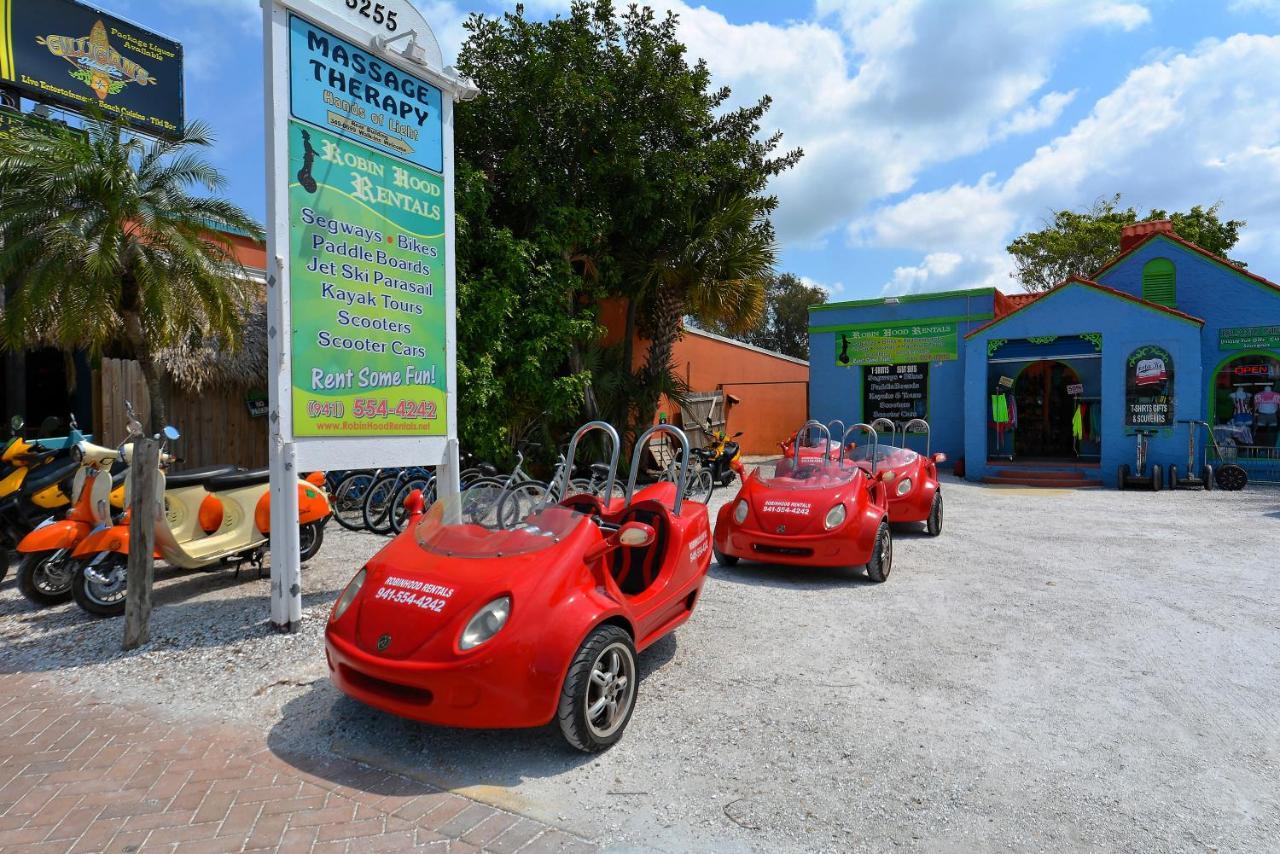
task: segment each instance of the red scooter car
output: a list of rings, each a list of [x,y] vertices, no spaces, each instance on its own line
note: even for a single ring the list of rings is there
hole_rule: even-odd
[[[902,427],[903,448],[890,445],[852,446],[846,449],[846,459],[850,459],[870,475],[888,471],[893,473],[892,483],[888,486],[888,513],[890,523],[924,523],[926,532],[931,536],[937,536],[941,533],[943,521],[943,499],[936,466],[947,459],[944,453],[929,454],[931,439],[929,424],[924,419],[913,419]],[[926,449],[924,455],[905,447],[908,433],[923,433],[926,438]]]
[[[705,505],[682,501],[690,452],[685,434],[670,425],[658,425],[643,434],[636,446],[624,502],[607,507],[599,496],[552,491],[567,496],[557,503],[531,503],[515,518],[501,499],[469,490],[458,497],[441,499],[423,516],[419,504],[405,531],[361,568],[335,603],[326,630],[326,654],[331,677],[340,690],[361,702],[406,718],[451,727],[498,728],[535,727],[555,722],[570,745],[587,752],[603,750],[620,740],[637,701],[637,654],[687,621],[698,601],[710,562],[711,538]],[[635,477],[646,442],[658,432],[672,433],[684,450],[678,483],[660,482],[637,491]],[[615,429],[603,422],[591,422],[574,434],[567,456],[566,481],[579,440],[589,432],[603,431],[613,443],[609,482],[616,477],[619,441]]]
[[[888,491],[895,473],[870,471],[839,453],[833,461],[829,428],[813,420],[797,432],[791,461],[772,477],[764,477],[758,468],[744,483],[736,498],[719,510],[714,538],[716,559],[724,566],[734,566],[741,560],[810,567],[842,567],[865,566],[868,577],[879,583],[887,579],[892,568],[892,538],[888,517]],[[825,442],[815,455],[803,455],[800,436],[814,431],[825,434]],[[872,439],[871,460],[877,458],[877,433],[867,425],[854,425],[867,431]]]

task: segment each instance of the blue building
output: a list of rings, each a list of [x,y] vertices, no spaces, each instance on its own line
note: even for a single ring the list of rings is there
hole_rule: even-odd
[[[839,303],[813,307],[810,314],[811,412],[813,418],[848,422],[923,417],[931,423],[933,447],[960,464],[966,478],[1017,482],[1047,478],[1114,485],[1120,464],[1134,464],[1136,431],[1148,432],[1150,462],[1186,471],[1187,421],[1208,421],[1219,440],[1258,476],[1276,478],[1280,458],[1280,287],[1177,236],[1166,221],[1137,224],[1124,229],[1119,255],[1088,279],[1073,278],[1042,295],[1007,296],[992,288]]]

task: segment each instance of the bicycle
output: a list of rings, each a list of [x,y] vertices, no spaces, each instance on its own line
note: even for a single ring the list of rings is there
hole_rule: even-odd
[[[684,495],[685,499],[704,504],[709,503],[715,484],[713,475],[708,463],[712,453],[707,449],[693,449],[691,453],[692,459],[689,465]],[[678,454],[669,463],[658,479],[665,482],[678,482],[680,465],[680,460]]]
[[[425,497],[429,494],[434,498],[435,488],[435,476],[430,470],[417,466],[396,469],[383,470],[367,490],[362,508],[362,515],[365,528],[371,532],[384,535],[403,530],[403,523],[407,513],[403,505],[404,499],[415,489],[421,490]]]
[[[348,472],[340,479],[329,495],[334,519],[343,527],[352,531],[364,530],[363,507],[368,491],[383,469],[375,470],[359,470]]]

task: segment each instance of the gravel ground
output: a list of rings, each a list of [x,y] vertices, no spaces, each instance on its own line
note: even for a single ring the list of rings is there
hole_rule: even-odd
[[[690,623],[643,655],[639,705],[624,741],[601,757],[570,754],[554,730],[487,732],[441,730],[394,719],[341,697],[326,680],[321,634],[328,607],[350,575],[384,541],[330,526],[322,553],[305,572],[304,625],[297,636],[276,636],[266,626],[268,583],[249,574],[159,572],[151,644],[130,655],[119,653],[120,621],[91,621],[72,605],[34,612],[8,580],[0,590],[0,670],[49,672],[70,688],[161,706],[166,715],[229,720],[260,728],[276,750],[330,752],[380,765],[623,848],[750,850],[1062,850],[1273,850],[1280,833],[1280,594],[1276,585],[1280,491],[1147,493],[1005,489],[946,480],[947,528],[939,539],[897,531],[894,571],[886,585],[873,585],[858,573],[713,567],[702,602]]]

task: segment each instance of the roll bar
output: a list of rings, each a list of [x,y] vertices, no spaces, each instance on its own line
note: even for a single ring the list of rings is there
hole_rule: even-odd
[[[831,433],[827,426],[816,420],[809,420],[796,432],[794,443],[794,455],[795,465],[799,466],[800,460],[800,447],[802,437],[811,429],[815,429],[821,430],[826,437],[826,441],[823,453],[823,459],[825,460],[829,458],[831,439]]]
[[[598,431],[604,432],[611,442],[611,450],[609,466],[609,476],[604,494],[606,503],[613,492],[620,452],[620,438],[615,428],[605,421],[595,420],[583,425],[573,434],[565,456],[566,461],[557,493],[562,498],[569,495],[570,482],[574,464],[574,459],[579,441],[589,432]]]
[[[640,457],[652,435],[659,432],[670,432],[678,438],[681,446],[680,469],[677,485],[677,492],[673,508],[674,515],[679,516],[683,502],[687,481],[690,453],[688,439],[683,431],[669,424],[657,424],[645,431],[636,442],[631,462],[631,468],[625,496],[625,505],[630,505],[635,492],[636,481],[640,465]]]
[[[889,425],[891,435],[890,444],[893,445],[897,440],[897,424],[891,420],[885,417],[881,417],[873,420],[870,424],[871,427],[878,430],[878,426],[882,423]]]
[[[926,420],[919,418],[913,418],[904,425],[902,432],[903,439],[901,440],[904,448],[906,444],[906,434],[910,431],[913,426],[918,424],[923,426],[923,431],[916,430],[916,432],[923,432],[926,436],[926,448],[925,457],[929,456],[931,447],[931,430],[930,426]]]
[[[871,476],[874,477],[878,460],[878,433],[872,425],[864,423],[857,423],[849,427],[842,439],[841,443],[840,464],[843,465],[848,443],[849,435],[860,428],[869,434],[871,438]],[[888,419],[876,419],[878,421]]]

